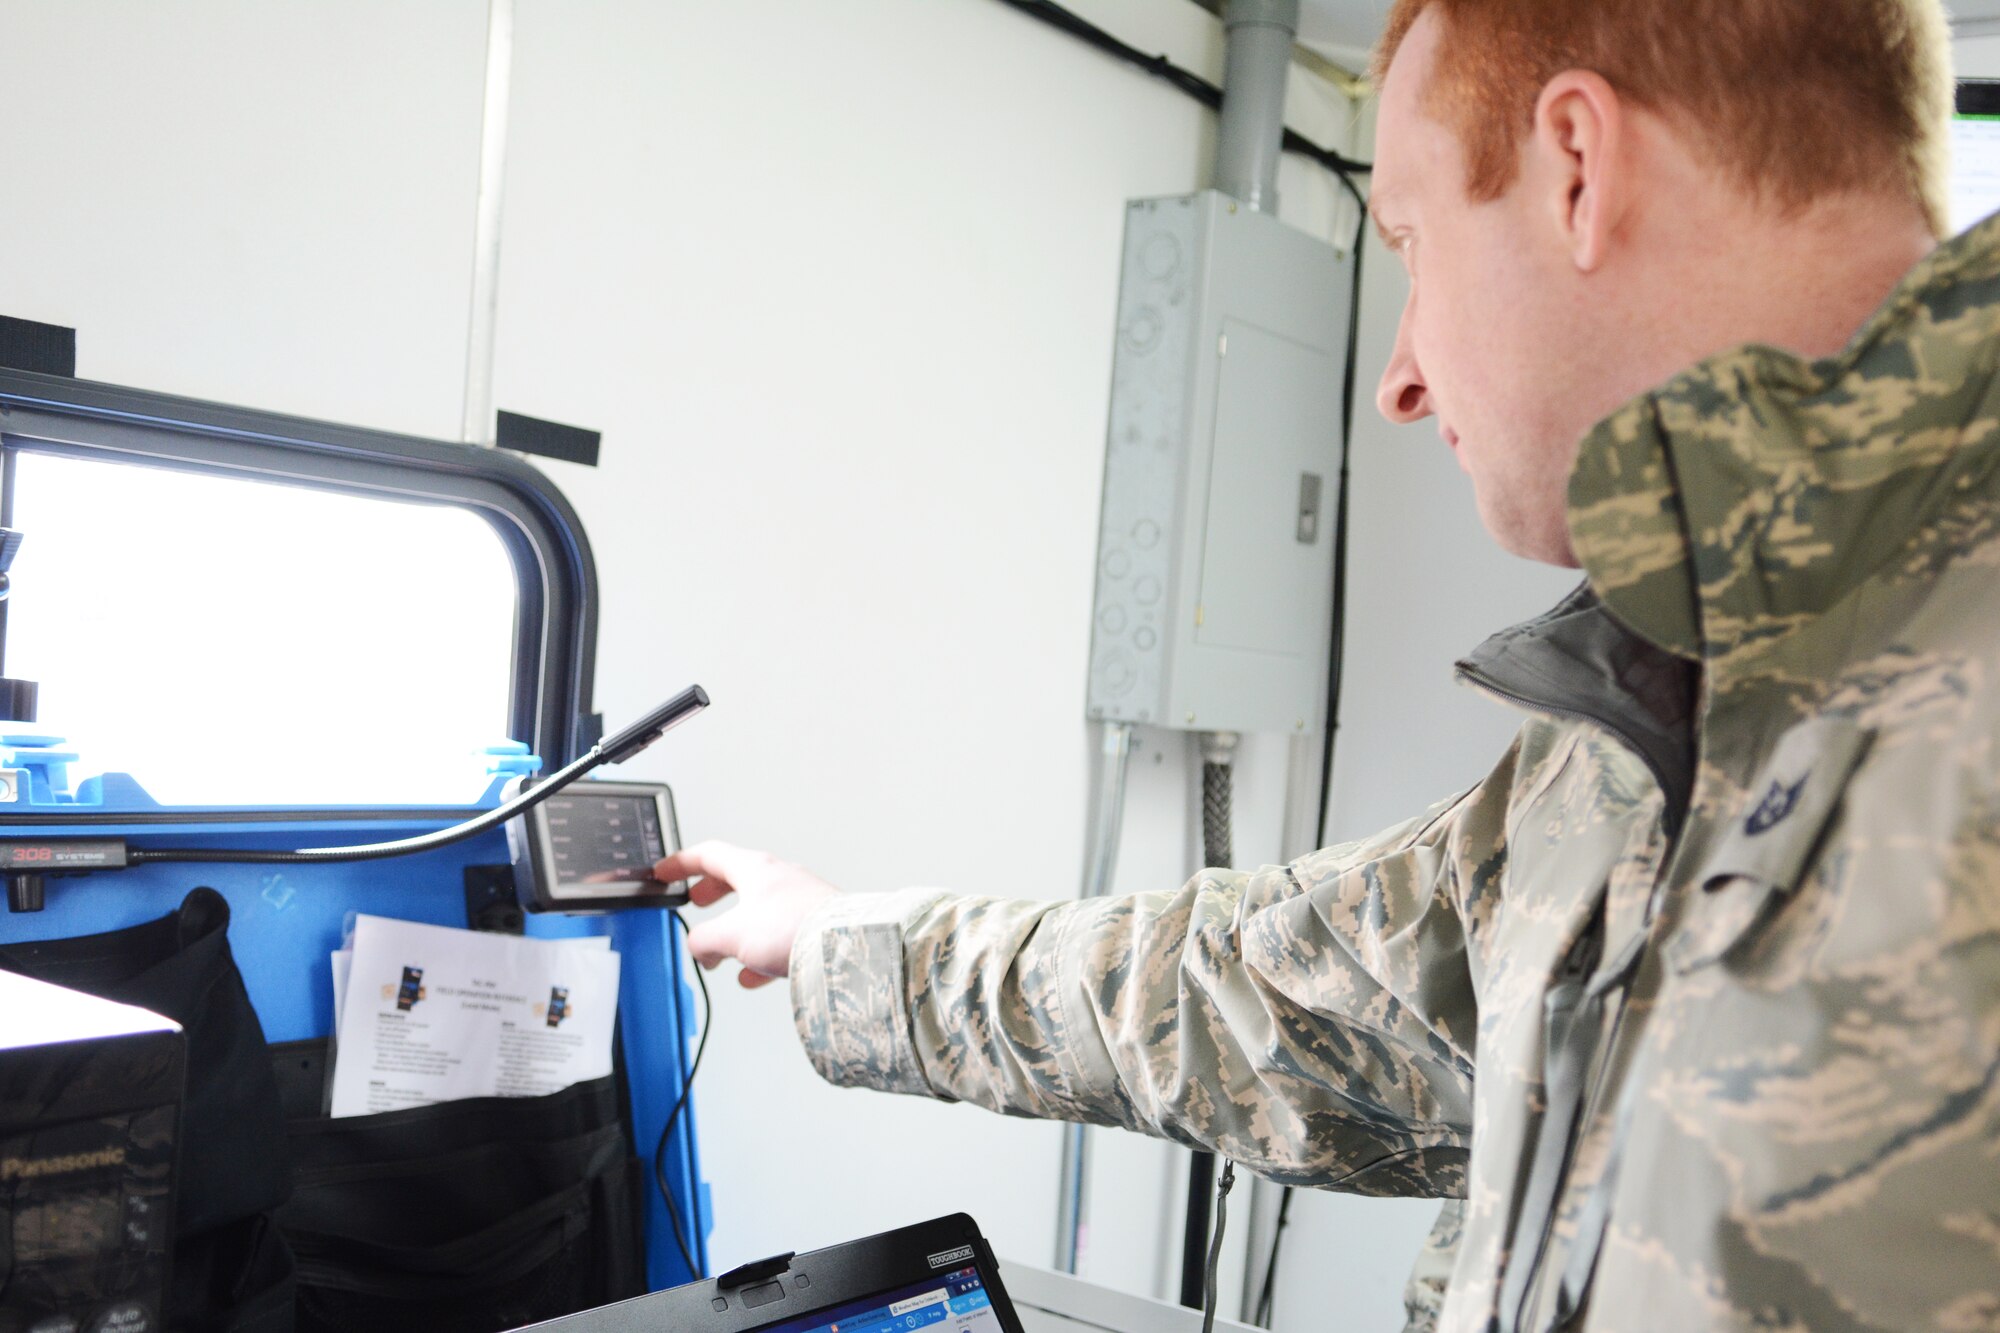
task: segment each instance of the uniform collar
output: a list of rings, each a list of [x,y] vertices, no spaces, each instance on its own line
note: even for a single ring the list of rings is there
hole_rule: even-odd
[[[1691,663],[1664,651],[1631,632],[1606,610],[1586,583],[1547,614],[1493,636],[1456,665],[1459,678],[1504,701],[1557,720],[1580,720],[1597,725],[1644,761],[1665,796],[1667,827],[1678,829],[1692,784],[1698,671]]]
[[[1839,355],[1814,363],[1771,347],[1747,346],[1707,360],[1609,417],[1584,439],[1568,495],[1573,548],[1604,605],[1628,626],[1664,649],[1724,671],[1753,657],[1829,608],[1888,564],[1952,525],[1952,514],[1976,502],[1989,513],[2000,490],[2000,404],[1994,393],[1996,351],[2000,353],[2000,217],[1937,249],[1917,266]]]

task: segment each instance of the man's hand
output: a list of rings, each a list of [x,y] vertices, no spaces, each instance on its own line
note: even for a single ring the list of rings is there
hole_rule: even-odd
[[[793,942],[803,921],[838,890],[805,870],[763,853],[716,841],[702,842],[655,863],[653,878],[665,883],[701,876],[689,886],[692,905],[708,907],[734,892],[741,900],[733,910],[693,928],[687,937],[691,954],[702,967],[712,969],[727,957],[742,963],[739,983],[751,989],[787,975]]]

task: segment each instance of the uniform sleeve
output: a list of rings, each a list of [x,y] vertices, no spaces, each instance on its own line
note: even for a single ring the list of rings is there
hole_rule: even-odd
[[[1280,1182],[1380,1195],[1461,1196],[1470,1136],[1475,1005],[1459,908],[1479,851],[1464,840],[1478,791],[1384,835],[1255,873],[1204,871],[1177,892],[1063,903],[955,896],[925,890],[837,898],[801,930],[790,962],[795,1019],[813,1065],[832,1083],[967,1101],[1002,1113],[1124,1127],[1215,1150]]]
[[[1402,1333],[1435,1333],[1461,1244],[1466,1203],[1460,1199],[1446,1199],[1406,1282],[1403,1296],[1406,1320]]]

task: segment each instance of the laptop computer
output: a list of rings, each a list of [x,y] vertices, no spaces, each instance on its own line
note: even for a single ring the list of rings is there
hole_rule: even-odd
[[[808,1253],[775,1256],[710,1279],[530,1326],[537,1333],[925,1333],[1023,1333],[1021,1322],[1005,1292],[992,1251],[970,1216],[958,1214]]]

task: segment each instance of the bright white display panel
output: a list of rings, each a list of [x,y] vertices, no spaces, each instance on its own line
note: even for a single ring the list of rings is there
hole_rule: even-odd
[[[13,526],[27,535],[13,567],[6,636],[6,674],[40,683],[40,726],[66,738],[81,757],[71,776],[127,771],[163,804],[465,804],[487,786],[481,749],[506,739],[517,585],[511,561],[494,528],[472,511],[203,473],[23,451],[14,478]]]
[[[2000,209],[2000,116],[1960,115],[1952,121],[1952,171],[1950,197],[1951,215],[1950,223],[1954,234],[1960,233]]]

